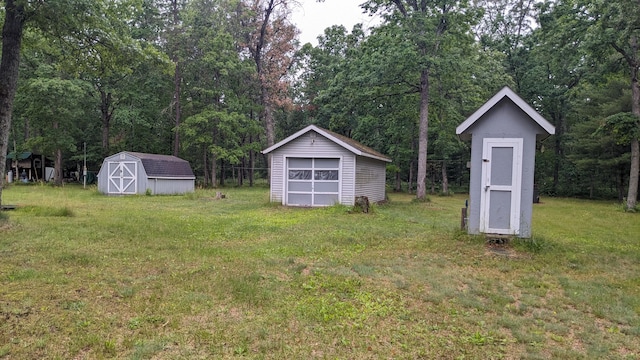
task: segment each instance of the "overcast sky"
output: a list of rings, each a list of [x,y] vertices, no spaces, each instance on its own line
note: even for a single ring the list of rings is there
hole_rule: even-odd
[[[357,23],[363,23],[366,28],[376,23],[375,19],[363,13],[362,9],[358,5],[366,0],[326,0],[320,4],[314,0],[299,0],[302,6],[294,8],[293,21],[301,31],[300,37],[300,42],[302,45],[309,42],[317,46],[317,36],[323,34],[325,28],[335,25],[344,25],[348,32],[351,32],[353,26]]]

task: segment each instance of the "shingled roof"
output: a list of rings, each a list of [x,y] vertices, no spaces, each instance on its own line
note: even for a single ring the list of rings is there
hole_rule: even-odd
[[[179,158],[174,156],[168,155],[153,154],[133,152],[126,152],[129,154],[140,159],[144,167],[145,171],[149,177],[185,178],[195,178],[195,176],[188,161]]]
[[[274,145],[262,151],[262,153],[266,154],[305,134],[310,131],[314,131],[319,134],[331,140],[341,146],[358,155],[388,162],[393,161],[389,157],[348,137],[336,133],[319,127],[314,125],[310,125]]]

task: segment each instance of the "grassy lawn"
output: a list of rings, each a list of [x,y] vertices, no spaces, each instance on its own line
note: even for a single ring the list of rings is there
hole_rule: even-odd
[[[605,202],[545,198],[534,206],[533,240],[515,241],[501,249],[486,245],[484,239],[459,232],[460,209],[466,196],[434,197],[427,203],[411,202],[411,195],[391,194],[391,202],[367,214],[353,214],[341,206],[319,209],[288,208],[268,203],[268,188],[223,189],[226,199],[214,199],[215,191],[201,191],[185,196],[152,196],[108,197],[73,185],[60,188],[15,185],[3,190],[3,203],[19,205],[17,210],[0,213],[0,359],[99,359],[103,358],[164,359],[250,358],[255,359],[603,359],[640,358],[640,214],[623,213],[621,205]]]

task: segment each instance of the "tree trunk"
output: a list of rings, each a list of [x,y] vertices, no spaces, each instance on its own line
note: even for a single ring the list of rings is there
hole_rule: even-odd
[[[427,144],[429,105],[429,69],[423,69],[421,73],[420,90],[420,103],[419,126],[418,151],[418,161],[417,184],[416,198],[423,200],[426,198],[426,183],[427,161]]]
[[[625,198],[625,187],[626,173],[625,175],[626,168],[620,167],[619,168],[616,184],[616,191],[617,193],[618,201],[623,202],[624,202]]]
[[[217,158],[215,154],[213,154],[210,156],[211,160],[211,183],[213,188],[216,188],[217,186],[217,172],[216,174],[217,166]]]
[[[16,4],[14,0],[5,0],[5,6],[4,23],[2,33],[2,48],[0,64],[0,206],[2,203],[2,189],[4,185],[6,157],[8,146],[14,97],[16,92],[19,72],[20,51],[24,24],[24,5]]]
[[[110,121],[112,117],[113,112],[112,105],[112,94],[106,92],[103,88],[98,88],[101,98],[101,111],[102,133],[102,150],[103,156],[109,156],[109,151]]]
[[[408,191],[409,194],[413,193],[413,189],[414,169],[414,163],[415,162],[411,161],[409,169]]]
[[[254,182],[255,162],[255,154],[253,150],[249,150],[249,168],[250,166],[249,173],[249,186],[252,187],[254,186]],[[249,143],[253,143],[253,138],[250,134],[249,139]]]
[[[564,126],[564,122],[563,115],[559,114],[555,120],[555,126],[556,132],[554,142],[555,147],[554,152],[555,157],[554,160],[553,178],[552,187],[552,191],[554,195],[557,195],[559,186],[560,178],[560,172],[561,164],[563,161],[563,146]]]
[[[206,188],[208,187],[210,174],[209,175],[208,166],[208,153],[205,145],[203,152],[203,172],[204,176],[203,183],[203,187]]]
[[[180,47],[179,39],[177,41],[178,33],[182,30],[179,28],[181,23],[180,16],[179,0],[172,0],[171,4],[172,24],[171,35],[174,39],[173,40],[176,47],[172,47],[171,61],[175,64],[174,83],[173,105],[175,106],[175,128],[173,142],[173,150],[172,154],[175,156],[179,156],[180,140],[179,132],[177,130],[181,122],[181,101],[180,97],[182,76],[181,77],[180,59],[178,52],[178,47]]]
[[[174,137],[173,156],[179,156],[180,140],[179,132],[177,130],[181,122],[181,101],[180,97],[181,87],[181,74],[180,65],[176,58],[175,62],[176,66],[174,80],[174,95],[175,117],[175,126]]]
[[[268,0],[263,10],[264,12],[259,35],[256,42],[251,50],[253,53],[253,57],[256,67],[256,72],[260,85],[260,101],[263,108],[261,116],[264,123],[267,140],[267,148],[275,144],[275,121],[274,121],[272,105],[270,102],[269,91],[266,85],[266,79],[264,78],[263,53],[266,40],[268,25],[272,14],[278,4],[275,0]],[[267,154],[268,162],[268,178],[270,182],[271,168],[271,154]]]
[[[634,136],[631,141],[631,162],[629,180],[629,185],[626,206],[628,210],[634,210],[637,204],[638,188],[640,172],[640,146],[637,133],[640,133],[640,131],[636,131]],[[632,111],[635,116],[640,119],[640,88],[638,82],[638,62],[637,60],[631,64],[632,107]],[[635,44],[635,54],[637,54],[637,39],[634,38],[632,43]]]
[[[433,194],[437,193],[436,192],[435,187],[436,182],[435,179],[435,166],[432,166],[432,168],[430,172],[429,171],[431,182],[431,189],[430,193]],[[427,167],[428,169],[428,166]]]
[[[275,144],[275,122],[273,114],[267,89],[263,86],[261,100],[263,106],[262,117],[264,123],[266,136],[267,140],[267,147],[270,147]],[[267,177],[270,182],[271,176],[271,161],[272,155],[270,152],[267,156]]]
[[[442,190],[441,190],[444,195],[449,194],[448,184],[448,180],[447,167],[446,161],[443,160],[442,164],[442,168],[441,172],[442,176]]]
[[[54,184],[57,186],[61,186],[63,183],[62,161],[62,150],[59,148],[55,150],[54,168],[55,170],[54,180]]]
[[[401,178],[400,171],[396,171],[395,176],[395,182],[394,191],[399,192],[401,192],[402,188],[402,183]]]
[[[631,140],[631,166],[629,182],[629,187],[627,197],[627,209],[632,210],[636,208],[637,202],[638,190],[640,167],[640,144],[637,137]]]
[[[267,141],[267,147],[270,147],[275,144],[275,121],[273,113],[272,105],[270,103],[270,99],[266,89],[263,92],[262,102],[264,107],[263,114],[263,119],[265,126],[266,135]]]
[[[224,160],[221,160],[220,163],[220,167],[221,171],[220,178],[219,183],[220,181],[220,186],[222,187],[224,186],[225,178],[225,165]]]

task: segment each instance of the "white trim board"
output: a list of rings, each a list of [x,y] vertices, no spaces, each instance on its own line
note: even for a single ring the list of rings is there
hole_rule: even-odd
[[[532,107],[512,90],[507,86],[505,86],[496,94],[470,116],[461,124],[456,129],[456,134],[461,135],[466,131],[479,119],[505,97],[509,98],[514,103],[550,135],[555,134],[555,127],[541,115]]]

